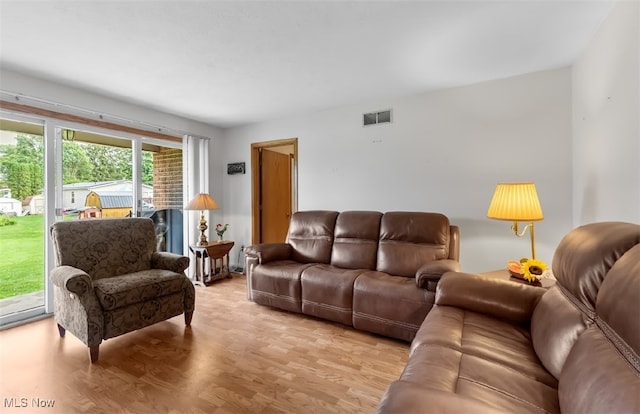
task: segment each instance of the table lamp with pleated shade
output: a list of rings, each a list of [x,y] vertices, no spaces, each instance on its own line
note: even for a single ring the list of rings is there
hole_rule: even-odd
[[[205,193],[198,193],[189,203],[185,208],[185,210],[199,210],[201,214],[200,220],[198,228],[201,233],[200,237],[199,246],[203,246],[208,244],[207,238],[204,232],[208,229],[207,222],[204,216],[204,210],[214,210],[219,208],[219,206],[215,200],[209,195]]]
[[[523,182],[521,183],[499,183],[496,188],[487,213],[487,217],[493,219],[511,221],[513,222],[512,229],[517,237],[522,237],[528,228],[530,231],[531,241],[532,259],[535,259],[535,246],[534,221],[538,221],[544,218],[534,182]],[[530,222],[519,234],[518,230],[518,221]]]

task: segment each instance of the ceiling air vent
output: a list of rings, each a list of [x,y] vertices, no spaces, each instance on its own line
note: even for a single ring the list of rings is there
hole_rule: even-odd
[[[391,123],[392,121],[391,110],[386,110],[384,111],[375,112],[369,113],[365,113],[363,116],[363,126],[367,126],[386,123]]]

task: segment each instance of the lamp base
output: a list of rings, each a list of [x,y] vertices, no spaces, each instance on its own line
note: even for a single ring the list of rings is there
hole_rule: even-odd
[[[207,238],[204,232],[208,229],[207,222],[204,216],[204,212],[202,210],[201,213],[200,224],[198,228],[199,229],[201,233],[200,238],[198,245],[201,246],[206,246],[208,243]]]
[[[530,232],[532,259],[536,259],[535,250],[535,242],[534,221],[531,222],[523,228],[521,233],[517,232],[519,228],[516,220],[511,227],[511,229],[517,237],[521,237],[525,235],[528,228]]]

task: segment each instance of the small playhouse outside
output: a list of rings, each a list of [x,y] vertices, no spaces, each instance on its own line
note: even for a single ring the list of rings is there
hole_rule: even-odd
[[[114,218],[131,216],[133,209],[133,181],[123,180],[99,183],[89,187],[85,186],[83,188],[77,187],[73,189],[79,196],[82,189],[87,191],[83,208],[79,208],[79,218]],[[153,200],[153,187],[145,184],[142,184],[142,201],[150,204]]]
[[[22,211],[23,215],[26,214],[44,214],[45,207],[44,196],[43,194],[40,194],[28,197],[22,202]]]
[[[79,210],[80,218],[111,218],[132,216],[133,198],[131,192],[104,191],[102,192],[90,191],[86,198],[85,209]]]

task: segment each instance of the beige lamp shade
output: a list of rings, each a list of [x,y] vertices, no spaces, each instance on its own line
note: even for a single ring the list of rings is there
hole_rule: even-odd
[[[214,210],[219,208],[219,206],[215,200],[212,197],[205,193],[198,193],[189,203],[185,208],[185,210],[201,210],[199,211],[208,210]]]
[[[510,221],[538,221],[544,218],[534,182],[525,182],[523,183],[499,183],[496,188],[487,213],[487,218]]]

